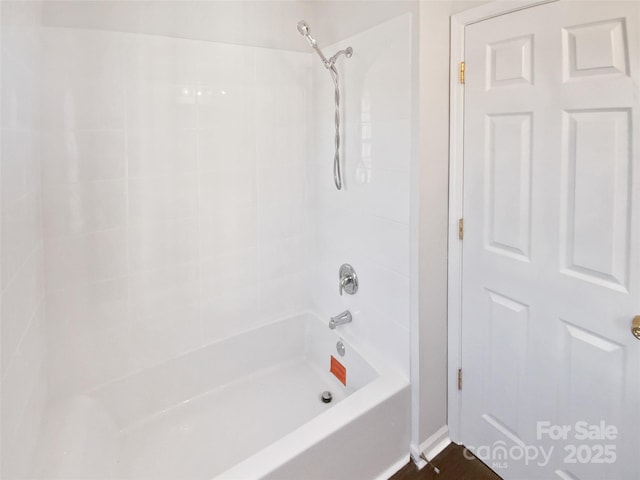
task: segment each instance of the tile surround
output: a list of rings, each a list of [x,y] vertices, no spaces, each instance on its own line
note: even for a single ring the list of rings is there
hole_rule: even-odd
[[[343,77],[345,191],[335,192],[331,179],[333,94],[330,79],[315,57],[308,54],[141,35],[45,27],[47,68],[53,85],[67,84],[64,94],[54,88],[45,92],[45,118],[73,113],[75,129],[63,122],[63,132],[48,128],[44,139],[52,147],[52,158],[45,158],[45,183],[46,279],[60,298],[66,290],[100,288],[106,281],[126,284],[127,299],[115,298],[112,310],[101,302],[83,307],[83,315],[103,316],[105,311],[123,309],[130,324],[143,326],[162,313],[161,306],[199,318],[183,325],[206,335],[187,335],[179,348],[161,337],[171,335],[171,328],[152,329],[160,354],[154,358],[136,355],[136,342],[128,342],[130,365],[126,361],[99,380],[88,362],[85,374],[73,374],[79,391],[144,366],[144,357],[154,362],[217,337],[313,305],[326,316],[348,305],[363,322],[343,330],[370,348],[385,352],[408,373],[409,177],[410,95],[398,86],[410,81],[410,20],[405,15],[326,49],[332,50],[351,44],[357,54],[339,64]],[[335,298],[335,271],[342,262],[358,262],[366,274],[363,293],[356,298]],[[98,85],[99,95],[91,100],[92,118],[77,110],[65,110],[64,95],[80,99],[90,91],[98,73],[110,72]],[[107,146],[101,159],[88,151],[91,137]],[[89,329],[85,342],[113,343],[114,339],[91,335]],[[380,42],[380,53],[372,56],[367,44]],[[61,56],[67,72],[56,70]],[[79,53],[74,57],[65,57],[68,50]],[[293,280],[307,283],[292,287]]]
[[[52,341],[51,396],[63,396],[86,390],[253,325],[298,311],[305,302],[267,302],[266,292],[283,294],[280,281],[300,272],[310,228],[304,217],[306,168],[304,140],[296,141],[295,157],[288,153],[288,139],[306,132],[306,101],[310,83],[308,75],[285,73],[310,71],[310,55],[171,38],[101,31],[45,27],[45,72],[53,88],[43,89],[45,129],[44,188],[45,264],[50,322],[69,334],[76,328],[82,333],[80,341]],[[267,98],[281,98],[290,90],[297,100],[285,107],[264,104]],[[103,359],[109,348],[119,351],[120,359],[108,366]],[[73,364],[72,350],[89,355],[83,364]],[[258,130],[269,144],[264,150],[256,139]],[[77,308],[64,304],[79,295]],[[103,147],[101,154],[90,149],[93,142]],[[282,189],[283,180],[297,188]],[[107,324],[97,329],[95,318]]]
[[[325,48],[328,52],[350,44],[356,52],[351,60],[339,60],[343,76],[345,191],[335,192],[331,177],[333,104],[330,78],[312,54],[125,33],[52,27],[42,28],[42,86],[30,81],[41,59],[29,34],[21,47],[37,54],[33,65],[13,60],[19,48],[3,43],[3,71],[8,66],[14,74],[3,84],[2,269],[3,320],[2,329],[2,380],[10,387],[17,375],[31,380],[2,408],[34,410],[34,417],[16,415],[23,455],[33,442],[47,393],[51,400],[86,391],[233,333],[312,307],[327,317],[349,307],[354,313],[354,323],[343,328],[344,335],[365,349],[376,350],[408,374],[409,312],[410,19],[404,16]],[[362,290],[356,297],[337,296],[337,268],[344,262],[352,263],[362,278]],[[6,465],[13,473],[25,468],[24,462]],[[28,91],[41,88],[41,96]]]
[[[348,38],[325,49],[331,52],[351,46],[355,52],[351,59],[339,59],[344,125],[342,156],[344,179],[344,191],[335,191],[330,167],[333,156],[333,85],[329,76],[316,57],[313,63],[313,113],[317,128],[313,129],[313,152],[310,159],[312,211],[317,220],[314,224],[313,259],[313,302],[318,311],[328,316],[349,308],[354,315],[354,322],[342,328],[345,337],[351,341],[383,354],[408,375],[409,371],[409,303],[410,221],[411,108],[411,17],[407,14]],[[350,263],[359,275],[361,288],[356,296],[337,297],[337,273],[341,263]]]

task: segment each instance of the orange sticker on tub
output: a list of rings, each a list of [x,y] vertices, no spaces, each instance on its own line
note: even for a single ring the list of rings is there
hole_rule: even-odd
[[[334,375],[342,384],[346,386],[346,370],[345,366],[340,363],[334,356],[331,356],[331,361],[330,372],[334,374]]]

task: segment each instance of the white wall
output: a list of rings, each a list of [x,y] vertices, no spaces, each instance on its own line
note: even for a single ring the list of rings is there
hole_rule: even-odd
[[[419,249],[420,274],[419,379],[419,405],[417,443],[422,443],[447,424],[447,260],[449,137],[449,70],[450,16],[485,2],[459,1],[421,1],[420,6],[420,215]]]
[[[41,219],[41,194],[39,137],[40,119],[39,85],[41,48],[40,43],[40,2],[1,2],[1,18],[1,159],[1,295],[1,440],[2,478],[23,478],[28,472],[30,459],[36,444],[46,396],[45,372],[43,250]]]
[[[410,196],[412,115],[412,14],[406,14],[323,49],[330,55],[337,50],[352,46],[354,53],[350,59],[340,58],[338,67],[341,77],[342,112],[344,125],[342,138],[343,190],[337,191],[333,182],[334,128],[333,83],[329,74],[317,57],[313,58],[314,126],[311,184],[314,191],[313,216],[317,218],[315,225],[313,296],[316,308],[326,319],[348,308],[353,313],[353,323],[339,327],[341,333],[354,344],[381,354],[409,375],[410,259]],[[356,295],[338,296],[338,269],[343,262],[351,264],[359,276],[360,288]]]
[[[304,295],[308,226],[305,214],[306,133],[310,56],[305,54],[153,36],[50,27],[44,31],[43,150],[45,261],[52,394],[57,397],[87,390],[257,324],[299,310],[307,304]]]

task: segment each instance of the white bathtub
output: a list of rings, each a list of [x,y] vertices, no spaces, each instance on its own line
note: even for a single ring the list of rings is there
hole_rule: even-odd
[[[368,355],[366,361],[352,346],[346,345],[346,354],[341,356],[335,351],[339,336],[313,314],[302,314],[225,339],[149,369],[116,381],[66,403],[50,416],[36,473],[42,478],[66,478],[296,479],[348,480],[385,478],[408,459],[409,433],[409,387],[407,379],[400,373]],[[331,354],[347,368],[345,387],[329,371]],[[326,389],[333,393],[333,402],[321,403],[320,396]]]

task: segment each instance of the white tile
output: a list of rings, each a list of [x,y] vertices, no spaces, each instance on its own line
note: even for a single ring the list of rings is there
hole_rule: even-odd
[[[47,328],[51,337],[62,334],[71,336],[78,335],[84,338],[91,332],[100,332],[122,325],[128,321],[128,303],[127,288],[128,282],[126,278],[117,279],[94,282],[85,282],[59,289],[49,288],[47,292],[46,310]]]
[[[1,285],[4,290],[19,269],[42,243],[41,212],[41,197],[34,191],[18,200],[4,210],[1,215],[2,219],[2,228],[1,235],[2,239],[1,260]]]
[[[296,164],[283,164],[272,167],[267,167],[258,169],[258,177],[257,181],[258,195],[258,200],[261,207],[274,207],[286,205],[304,204],[306,201],[306,169],[304,165]]]
[[[241,332],[260,322],[260,294],[258,286],[251,286],[240,289],[230,291],[214,297],[204,299],[202,305],[202,323],[204,336],[213,342],[226,336]]]
[[[76,79],[72,90],[62,85],[58,87],[58,91],[52,90],[51,94],[46,96],[43,105],[43,124],[46,129],[55,131],[64,130],[91,129],[123,129],[125,124],[124,105],[124,88],[120,85],[97,79]],[[62,84],[67,80],[61,80]]]
[[[37,250],[28,260],[17,273],[8,287],[3,290],[1,306],[2,319],[0,336],[2,359],[2,374],[6,372],[11,356],[15,354],[19,344],[38,309],[44,296],[44,286],[42,268],[42,250]]]
[[[23,52],[15,52],[14,56],[7,55],[6,49],[2,48],[3,77],[0,86],[2,101],[0,108],[2,119],[2,127],[6,129],[27,130],[35,130],[39,124],[40,118],[40,67],[31,68],[22,61],[25,57]],[[39,63],[39,56],[34,60]]]
[[[376,169],[397,170],[405,172],[410,171],[411,159],[411,122],[408,120],[398,120],[396,121],[390,121],[374,122],[370,124],[371,131],[370,146],[370,155],[372,168]],[[362,149],[366,151],[366,145]]]
[[[123,36],[107,32],[72,29],[53,28],[45,30],[45,36],[43,76],[46,80],[42,106],[43,127],[49,130],[101,129],[120,129],[124,127],[125,114],[124,67],[124,55],[127,51]]]
[[[2,443],[4,447],[3,453],[2,478],[27,478],[32,475],[33,460],[36,453],[45,412],[47,396],[46,375],[45,367],[41,367],[35,384],[29,396],[25,401],[25,411],[29,414],[24,414],[18,428],[9,439],[3,438]]]
[[[382,266],[390,269],[404,276],[409,276],[409,226],[377,217],[367,215],[363,215],[356,227],[361,240],[358,244],[361,252]]]
[[[183,264],[196,261],[198,253],[198,226],[196,218],[133,226],[128,229],[127,237],[127,246],[130,258],[130,272],[136,272]]]
[[[204,129],[214,129],[226,131],[230,128],[241,131],[247,129],[253,130],[255,122],[255,91],[253,87],[243,85],[242,79],[238,78],[228,83],[217,81],[198,86],[195,91],[198,114],[198,127]]]
[[[41,370],[45,357],[45,344],[43,319],[34,317],[34,321],[29,326],[2,380],[3,391],[1,408],[2,412],[2,434],[3,440],[14,435],[21,423],[27,404],[36,384],[41,380]]]
[[[409,276],[409,229],[407,225],[356,211],[338,210],[333,209],[327,212],[329,223],[319,233],[322,244],[347,252],[353,252],[364,256],[371,261],[402,275]],[[336,231],[342,232],[340,236],[335,235]]]
[[[390,329],[393,323],[409,330],[410,308],[410,282],[408,277],[382,267],[366,259],[357,260],[357,272],[368,281],[364,283],[359,291],[358,301],[364,310],[371,311],[373,315],[379,316]]]
[[[133,370],[133,363],[131,359],[131,350],[125,330],[121,326],[117,329],[88,332],[86,336],[74,335],[63,335],[52,337],[50,350],[49,363],[50,389],[52,398],[66,397],[70,395],[79,394],[105,382],[119,378]],[[82,362],[77,361],[82,358]]]
[[[45,244],[45,273],[47,284],[51,288],[66,288],[79,283],[106,280],[124,275],[127,270],[127,254],[126,229],[114,229],[79,235],[49,238]]]
[[[309,246],[307,237],[291,237],[280,242],[260,245],[260,276],[261,280],[270,280],[297,273],[306,270],[309,259]]]
[[[345,138],[344,152],[342,157],[344,166],[350,182],[362,183],[366,177],[362,175],[364,170],[373,169],[409,173],[411,161],[411,129],[409,120],[399,120],[386,122],[368,122],[358,121],[349,123],[343,126],[343,134]]]
[[[267,320],[283,318],[309,309],[310,303],[309,273],[305,271],[303,272],[297,272],[286,276],[263,282],[260,288],[260,315],[263,319]]]
[[[102,131],[64,131],[42,132],[42,146],[43,182],[47,185],[59,183],[122,179],[126,173],[125,138],[124,130]]]
[[[279,87],[292,85],[303,86],[311,85],[312,64],[313,66],[318,59],[307,53],[282,50],[264,49],[259,48],[255,50],[256,74],[256,83],[261,86],[267,85]]]
[[[345,97],[345,104],[348,111],[361,113],[364,109],[370,111],[372,120],[377,121],[404,119],[411,118],[411,36],[407,26],[407,17],[400,17],[379,26],[376,32],[368,31],[353,36],[340,42],[333,48],[344,48],[348,45],[352,46],[355,53],[349,61],[349,68],[344,70],[342,77],[345,85],[343,90],[360,93]]]
[[[149,83],[139,79],[128,85],[126,94],[127,128],[134,130],[148,129],[153,130],[195,129],[197,125],[196,102],[196,85],[184,83],[179,84],[163,82]]]
[[[257,89],[256,98],[256,127],[253,141],[256,149],[256,161],[260,167],[270,167],[294,163],[305,164],[313,151],[308,133],[308,127],[311,122],[305,107],[305,102],[301,106],[294,102],[293,107],[286,109],[280,106],[281,102],[291,106],[292,99],[287,98],[288,90],[282,88],[278,89],[261,86]],[[301,99],[302,103],[307,99]]]
[[[254,137],[254,131],[252,124],[230,121],[226,119],[215,127],[198,131],[198,165],[200,173],[227,172],[238,172],[244,170],[252,170],[256,157]]]
[[[200,211],[205,215],[218,210],[229,208],[234,210],[237,209],[254,207],[256,204],[256,173],[253,167],[234,171],[204,174],[199,177],[199,185]]]
[[[206,260],[202,261],[200,265],[200,284],[201,298],[205,301],[212,298],[247,287],[257,285],[258,279],[258,254],[257,249],[253,248],[245,250],[238,250]]]
[[[197,178],[195,174],[186,174],[186,175],[147,177],[130,179],[128,183],[129,190],[128,197],[129,210],[128,216],[130,224],[157,223],[198,215],[198,201]]]
[[[210,258],[238,250],[248,249],[257,246],[258,237],[257,210],[254,206],[235,209],[227,208],[211,209],[209,214],[200,217],[199,226],[200,258]]]
[[[351,198],[351,205],[371,215],[381,217],[405,224],[409,224],[410,200],[410,176],[408,172],[404,172],[392,170],[382,170],[365,168],[364,164],[359,164],[346,172],[350,179],[348,193]]]
[[[1,166],[2,208],[4,210],[15,201],[21,198],[28,193],[38,188],[40,184],[39,174],[40,168],[40,159],[36,132],[2,130],[2,162]]]
[[[45,235],[50,236],[79,234],[120,227],[126,225],[126,218],[127,192],[124,180],[115,180],[85,183],[57,184],[45,187],[43,194],[44,200],[43,223]]]
[[[164,312],[160,312],[156,315],[132,321],[126,330],[128,344],[131,350],[130,355],[133,369],[147,368],[158,363],[199,347],[206,341],[203,337],[199,308],[193,307],[186,307],[181,309]]]
[[[263,206],[263,202],[260,202],[259,212],[258,233],[260,244],[283,241],[289,238],[302,236],[308,234],[312,220],[309,215],[308,207],[303,200],[299,200],[273,206]]]
[[[175,312],[198,304],[199,298],[199,269],[197,264],[178,266],[131,275],[128,279],[129,314],[132,320],[138,320],[154,316],[169,315]],[[188,325],[186,324],[179,328],[188,329]]]
[[[173,175],[180,175],[197,171],[197,133],[193,130],[176,129],[178,130],[152,130],[128,131],[127,136],[127,153],[129,177]]]

